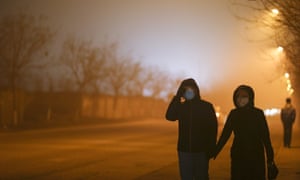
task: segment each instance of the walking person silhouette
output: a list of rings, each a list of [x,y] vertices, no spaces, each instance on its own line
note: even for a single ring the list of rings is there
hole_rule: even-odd
[[[214,149],[215,149],[217,136],[217,119],[215,111],[212,104],[200,98],[199,89],[194,79],[185,79],[179,87],[176,94],[171,101],[166,112],[166,119],[172,121],[178,121],[178,137],[177,148],[178,154],[180,175],[182,180],[208,180],[209,178],[208,172],[209,166],[209,160]]]
[[[280,112],[281,118],[281,119],[283,126],[283,135],[284,147],[290,148],[291,147],[292,133],[293,124],[294,124],[296,116],[296,111],[292,104],[291,103],[291,98],[286,98],[286,102],[285,106],[281,109],[281,114]]]
[[[264,113],[262,110],[254,106],[254,90],[249,86],[245,85],[241,85],[234,91],[233,100],[235,107],[229,114],[218,142],[214,155],[216,157],[224,146],[233,132],[234,136],[233,142],[231,148],[231,180],[266,180],[265,157],[265,150],[266,154],[268,167],[268,178],[271,179],[277,176],[278,170],[274,162],[274,154],[267,123]]]

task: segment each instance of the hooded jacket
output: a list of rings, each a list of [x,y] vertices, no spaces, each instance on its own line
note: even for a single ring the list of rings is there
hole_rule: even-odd
[[[245,175],[249,176],[249,170],[252,168],[257,168],[251,172],[253,177],[259,177],[259,174],[264,177],[265,167],[265,149],[266,153],[268,162],[273,161],[274,156],[273,149],[271,143],[269,131],[265,116],[263,111],[259,109],[254,106],[254,93],[253,89],[249,86],[241,85],[234,92],[233,97],[233,101],[236,108],[231,111],[225,124],[220,138],[217,145],[216,151],[216,155],[218,154],[226,143],[233,131],[234,137],[231,149],[232,169],[232,176],[236,176],[237,173],[245,178]],[[243,107],[238,107],[237,98],[240,90],[246,91],[249,96],[249,102]],[[241,170],[242,167],[245,171]]]
[[[200,92],[198,87],[196,83],[193,79],[185,79],[181,84],[176,94],[171,101],[168,107],[166,114],[166,119],[172,121],[178,120],[178,137],[177,150],[183,152],[202,152],[211,153],[216,146],[217,128],[217,120],[216,116],[215,111],[212,104],[200,98]],[[191,100],[181,101],[185,88],[186,87],[192,87],[195,92],[195,97]]]

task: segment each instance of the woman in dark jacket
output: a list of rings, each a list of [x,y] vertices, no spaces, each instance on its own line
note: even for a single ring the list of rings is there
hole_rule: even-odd
[[[211,103],[205,101],[200,98],[199,88],[193,79],[186,79],[181,84],[176,94],[173,98],[166,112],[166,119],[172,121],[178,120],[178,129],[179,127],[177,150],[178,150],[179,164],[181,179],[208,179],[208,167],[210,155],[215,148],[217,135],[217,120],[214,108]]]
[[[236,108],[231,111],[226,122],[222,133],[217,145],[215,156],[219,153],[229,138],[232,132],[234,132],[234,138],[231,150],[231,180],[266,180],[265,159],[265,149],[268,163],[269,164],[273,163],[274,154],[272,148],[268,126],[265,117],[264,112],[254,106],[254,92],[252,88],[245,85],[240,85],[234,92],[233,101]]]

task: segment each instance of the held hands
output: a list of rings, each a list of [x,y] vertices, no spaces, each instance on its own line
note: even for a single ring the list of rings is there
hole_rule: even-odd
[[[214,152],[210,152],[208,153],[207,154],[208,158],[211,159],[215,160],[216,158],[216,154],[215,156]]]
[[[208,154],[209,159],[211,159],[215,160],[218,154],[216,147],[212,148]]]

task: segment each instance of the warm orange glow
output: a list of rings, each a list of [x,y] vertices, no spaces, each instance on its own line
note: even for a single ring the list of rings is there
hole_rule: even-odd
[[[284,75],[286,79],[287,78],[288,80],[289,76],[289,73],[286,72]]]
[[[135,62],[141,63],[141,67],[147,70],[160,71],[166,76],[167,81],[162,80],[161,76],[149,76],[149,83],[143,87],[135,88],[134,83],[138,83],[148,76],[148,71],[143,71],[134,81],[121,83],[127,85],[120,89],[125,96],[136,91],[142,91],[145,96],[152,96],[155,82],[160,80],[158,90],[157,97],[165,99],[176,92],[176,86],[171,83],[176,79],[195,78],[199,85],[201,94],[205,99],[208,95],[213,99],[213,104],[217,104],[222,108],[219,112],[221,120],[226,112],[232,108],[232,92],[238,84],[250,84],[260,94],[269,94],[261,98],[257,98],[257,105],[277,107],[286,96],[286,79],[281,68],[287,61],[284,44],[270,44],[266,40],[262,43],[249,43],[249,41],[257,42],[268,37],[274,33],[274,29],[265,26],[265,22],[276,25],[278,19],[281,15],[281,9],[270,9],[258,15],[260,19],[257,23],[245,25],[243,21],[237,21],[227,9],[228,2],[220,0],[212,1],[183,1],[177,0],[171,1],[165,0],[152,2],[135,0],[129,1],[94,1],[90,3],[78,1],[71,6],[63,0],[54,2],[50,0],[39,1],[29,0],[18,3],[14,1],[8,1],[1,6],[1,14],[17,14],[19,9],[28,9],[33,16],[40,15],[47,17],[43,23],[50,28],[58,26],[57,35],[54,39],[60,38],[64,40],[70,34],[76,34],[76,42],[90,42],[92,47],[99,48],[108,45],[112,41],[118,44],[117,52],[112,53],[123,62],[123,58],[130,58]],[[109,100],[96,102],[102,110],[97,110],[98,105],[94,105],[92,101],[85,102],[82,114],[98,113],[102,116],[120,116],[112,113],[113,100]],[[70,89],[75,87],[73,77],[69,78],[62,88],[59,82],[63,82],[64,66],[55,71],[50,70],[49,75],[53,82],[54,89]],[[110,81],[95,80],[94,85],[90,85],[86,88],[114,96]],[[47,53],[49,57],[57,55],[61,57],[60,53],[64,52],[59,41]],[[257,15],[240,7],[241,15],[247,17],[253,17]],[[118,114],[130,114],[132,110],[120,109]],[[108,64],[112,64],[112,58],[108,58]],[[46,88],[48,80],[42,81]],[[276,90],[270,94],[270,89]],[[250,72],[249,69],[256,69]]]
[[[282,52],[283,51],[283,47],[279,46],[277,49],[278,52]]]
[[[275,15],[278,15],[279,14],[279,10],[277,9],[272,9],[272,13]]]
[[[292,89],[292,84],[290,78],[289,80],[290,76],[289,73],[286,72],[284,75],[286,79],[286,83],[287,85],[286,89],[289,95],[292,95],[294,91],[293,87]]]
[[[294,91],[294,89],[290,89],[289,92],[290,95],[292,95]]]

